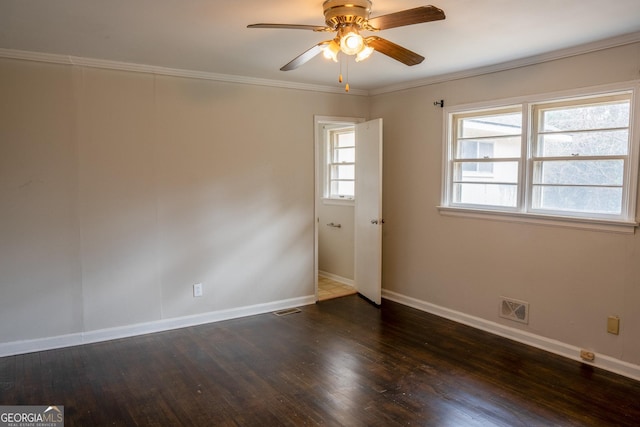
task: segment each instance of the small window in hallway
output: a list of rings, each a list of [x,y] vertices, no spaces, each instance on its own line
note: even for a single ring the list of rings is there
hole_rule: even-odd
[[[353,127],[334,129],[328,131],[326,160],[327,158],[326,183],[326,188],[325,193],[327,198],[336,199],[353,200],[355,197],[355,135]]]

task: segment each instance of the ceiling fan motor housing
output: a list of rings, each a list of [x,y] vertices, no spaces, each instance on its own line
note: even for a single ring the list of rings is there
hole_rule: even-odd
[[[325,20],[326,24],[331,28],[336,29],[341,26],[349,24],[353,24],[360,26],[367,21],[371,11],[372,4],[371,0],[326,0],[323,5]]]

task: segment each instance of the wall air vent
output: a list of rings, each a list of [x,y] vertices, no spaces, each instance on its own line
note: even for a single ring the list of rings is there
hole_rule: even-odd
[[[499,315],[504,318],[522,323],[528,324],[529,316],[529,303],[527,302],[512,299],[503,297],[500,297],[500,310]]]

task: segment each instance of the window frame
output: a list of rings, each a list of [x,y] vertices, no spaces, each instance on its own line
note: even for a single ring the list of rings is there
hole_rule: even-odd
[[[638,153],[640,149],[640,105],[639,98],[640,80],[623,83],[559,92],[446,107],[444,112],[443,167],[441,204],[437,207],[441,214],[517,222],[523,222],[627,233],[634,233],[638,223],[636,216],[638,183]],[[534,166],[534,157],[538,134],[534,127],[538,120],[533,114],[547,106],[564,104],[573,105],[579,104],[583,100],[617,96],[627,94],[630,100],[629,145],[626,157],[623,175],[621,215],[596,214],[533,208]],[[454,172],[456,160],[455,154],[457,131],[455,127],[459,118],[504,112],[514,108],[522,111],[521,151],[518,165],[516,199],[516,207],[494,206],[454,202]]]
[[[522,155],[522,151],[525,146],[523,142],[525,132],[520,132],[521,145],[520,149],[521,153],[519,157],[494,157],[490,159],[462,159],[456,158],[455,153],[459,139],[457,136],[459,130],[454,128],[454,124],[451,120],[455,115],[461,120],[470,117],[474,117],[491,116],[497,113],[512,113],[519,109],[520,105],[502,105],[495,108],[484,108],[459,112],[453,112],[448,115],[448,120],[445,126],[448,126],[449,140],[450,142],[447,148],[449,156],[447,163],[449,170],[447,174],[447,178],[450,182],[448,195],[449,205],[453,207],[461,207],[492,211],[496,210],[501,211],[516,212],[522,196],[522,190],[519,184],[522,179],[521,175],[523,168],[521,163]],[[452,185],[459,182],[454,179],[455,167],[456,162],[462,164],[471,161],[484,161],[486,160],[491,161],[491,163],[500,163],[517,162],[518,168],[518,179],[516,183],[516,207],[501,206],[493,205],[476,205],[469,203],[458,203],[452,202],[454,190]],[[513,134],[512,138],[518,134]]]
[[[345,125],[326,129],[325,144],[324,194],[324,200],[334,202],[347,202],[351,203],[355,201],[355,169],[356,165],[355,154],[355,129],[354,125]],[[354,162],[334,162],[334,153],[336,143],[340,134],[354,134],[354,140],[353,146],[354,154]],[[354,193],[352,197],[342,196],[332,193],[332,181],[352,181],[354,186]],[[333,166],[338,166],[341,165],[352,165],[354,168],[354,178],[349,180],[343,179],[333,179]]]

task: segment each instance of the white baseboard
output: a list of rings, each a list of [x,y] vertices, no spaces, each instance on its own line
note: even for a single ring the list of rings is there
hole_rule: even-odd
[[[118,327],[45,338],[4,343],[0,344],[0,357],[74,346],[165,331],[254,315],[267,313],[279,310],[313,304],[317,301],[315,295],[308,296],[278,301],[199,314]]]
[[[580,348],[555,340],[510,327],[443,307],[394,292],[383,289],[382,294],[383,298],[463,324],[497,335],[528,345],[577,361],[587,364],[640,381],[640,366],[619,360],[609,356],[597,354],[594,362],[587,362],[579,358]]]
[[[354,282],[352,279],[348,279],[341,276],[323,271],[318,271],[318,276],[327,278],[346,285],[354,287]]]
[[[0,344],[0,357],[29,353],[136,336],[243,317],[271,312],[294,307],[314,304],[316,299],[314,295],[224,310],[125,326],[38,339],[4,343]],[[640,381],[640,366],[619,360],[609,356],[597,354],[594,363],[585,362],[579,358],[580,348],[558,341],[506,326],[387,290],[382,289],[383,298],[470,326],[482,330],[574,360],[597,367]]]

